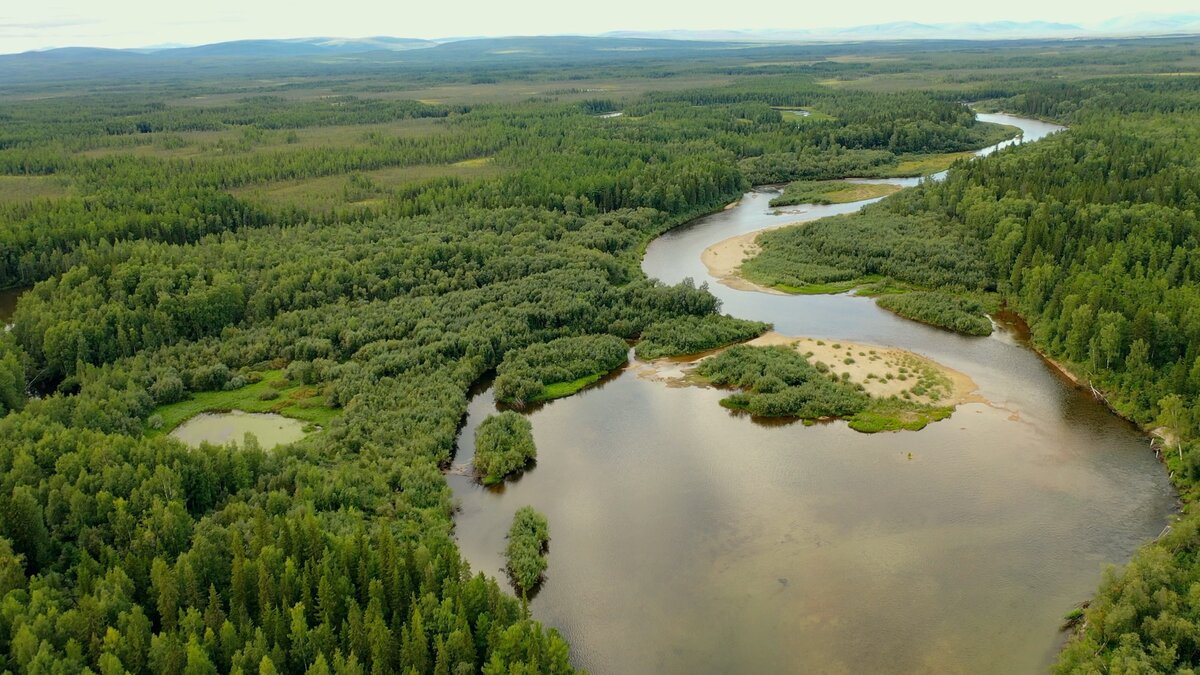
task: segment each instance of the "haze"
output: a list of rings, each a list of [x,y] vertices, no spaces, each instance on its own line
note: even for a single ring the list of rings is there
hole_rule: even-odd
[[[316,36],[361,37],[379,35],[425,38],[460,36],[554,34],[595,34],[613,31],[768,29],[814,29],[903,21],[932,22],[1030,21],[1037,20],[1088,25],[1131,12],[1129,4],[1115,0],[1065,0],[1054,4],[1031,0],[1014,0],[1004,3],[968,3],[941,1],[902,3],[874,0],[836,4],[785,3],[772,6],[770,12],[737,12],[730,6],[700,6],[684,0],[664,0],[652,3],[630,0],[568,5],[550,0],[519,0],[503,3],[474,0],[423,8],[411,3],[347,0],[300,13],[288,0],[220,0],[184,4],[123,0],[100,3],[86,0],[51,3],[8,3],[0,12],[0,54],[64,46],[127,48],[172,44],[199,44],[241,39]],[[1154,0],[1137,5],[1140,13],[1192,12],[1195,6],[1188,0]]]

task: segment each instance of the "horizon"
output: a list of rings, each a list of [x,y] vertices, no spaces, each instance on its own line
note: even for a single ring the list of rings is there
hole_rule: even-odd
[[[1047,9],[1028,0],[1008,4],[1003,15],[992,8],[927,2],[901,8],[875,0],[849,8],[827,8],[818,15],[806,14],[799,8],[786,8],[761,20],[772,24],[733,21],[706,13],[689,12],[681,0],[669,0],[648,10],[629,0],[615,0],[601,8],[578,8],[566,16],[546,0],[526,0],[501,7],[481,4],[455,16],[435,15],[407,16],[390,6],[374,7],[372,0],[346,0],[337,16],[289,15],[281,0],[268,0],[247,8],[231,0],[216,0],[202,13],[197,9],[168,16],[151,13],[145,0],[120,0],[107,6],[101,16],[80,0],[70,0],[43,7],[17,7],[0,14],[0,55],[65,48],[145,50],[178,48],[247,40],[366,39],[390,36],[439,42],[483,38],[564,36],[599,37],[614,34],[679,34],[683,40],[694,34],[742,34],[748,39],[808,33],[818,40],[821,34],[908,23],[939,27],[1009,23],[1029,25],[1041,23],[1077,26],[1076,35],[1146,35],[1170,32],[1170,28],[1144,28],[1157,20],[1192,19],[1185,33],[1200,28],[1200,15],[1189,3],[1176,0],[1153,0],[1134,13],[1112,0],[1091,3],[1075,0]],[[1054,37],[1053,33],[1041,32],[1027,37]],[[905,39],[902,33],[885,39]]]

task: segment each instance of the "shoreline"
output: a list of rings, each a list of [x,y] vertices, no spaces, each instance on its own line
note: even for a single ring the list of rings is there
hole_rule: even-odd
[[[975,403],[992,404],[978,392],[978,386],[970,376],[927,357],[905,349],[858,342],[783,335],[773,330],[758,337],[738,344],[761,347],[768,346],[790,346],[814,363],[823,363],[835,374],[847,373],[851,382],[862,384],[867,394],[878,399],[898,396],[920,381],[936,381],[940,395],[915,396],[910,399],[918,403],[955,408],[960,405]],[[705,386],[692,379],[691,372],[699,362],[725,350],[729,346],[685,356],[667,357],[648,361],[638,361],[635,372],[638,377],[672,386]]]
[[[987,399],[978,393],[979,387],[969,375],[920,354],[900,348],[849,341],[787,336],[774,331],[770,331],[744,344],[752,346],[790,346],[802,354],[812,354],[809,361],[825,363],[834,374],[848,373],[850,381],[863,384],[866,392],[874,398],[884,398],[901,395],[911,380],[899,380],[901,368],[911,371],[927,368],[946,379],[945,395],[935,400],[929,397],[916,396],[913,400],[929,404],[954,407],[970,403],[988,403]],[[851,359],[853,363],[844,363],[845,358]],[[889,372],[895,379],[887,379]]]
[[[758,292],[776,295],[789,295],[783,291],[749,281],[740,274],[740,269],[745,260],[756,255],[760,250],[757,240],[758,235],[764,232],[797,224],[786,223],[727,238],[706,248],[701,255],[701,260],[710,275],[721,284],[736,290]]]

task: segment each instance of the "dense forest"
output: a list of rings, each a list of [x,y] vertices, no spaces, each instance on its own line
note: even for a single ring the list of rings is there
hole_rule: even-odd
[[[1182,482],[1200,476],[1194,434],[1200,419],[1200,326],[1196,312],[1197,78],[1121,78],[1128,67],[1160,73],[1196,65],[1186,45],[1166,41],[1120,48],[1072,46],[1048,56],[1022,48],[956,52],[939,45],[909,61],[911,46],[878,48],[898,61],[833,61],[834,48],[773,47],[752,57],[787,55],[802,65],[768,65],[708,50],[697,60],[584,50],[513,63],[422,54],[409,63],[226,63],[188,77],[185,70],[106,72],[107,79],[23,76],[0,88],[0,288],[28,286],[0,343],[0,672],[564,673],[572,671],[567,643],[488,577],[468,569],[453,540],[453,504],[445,479],[472,385],[494,373],[520,379],[521,392],[588,377],[620,365],[632,339],[646,358],[699,351],[752,337],[767,327],[726,317],[705,287],[649,282],[637,266],[646,242],[673,227],[729,203],[753,183],[894,172],[912,157],[974,149],[1012,132],[977,122],[963,100],[993,99],[1006,109],[1070,120],[1071,134],[959,168],[947,182],[904,193],[850,222],[870,222],[871,251],[830,227],[803,245],[823,266],[796,273],[779,264],[769,271],[783,284],[884,274],[918,286],[999,292],[1029,319],[1044,349],[1086,370],[1119,410],[1145,424],[1157,419],[1187,440],[1171,467]],[[1198,659],[1187,618],[1196,541],[1190,519],[1105,585],[1063,667],[1111,658],[1183,665]],[[147,423],[174,403],[255,385],[262,372],[282,370],[321,401],[330,420],[322,431],[270,452],[251,443],[191,450]],[[510,552],[510,571],[530,590],[544,569],[546,522],[528,513],[513,529],[533,533]],[[782,385],[819,387],[842,413],[863,408],[862,394],[793,363],[797,376]],[[926,91],[858,90],[829,84],[909,70],[927,77]],[[765,404],[778,384],[727,363],[725,378]],[[409,92],[435,82],[483,86],[460,101],[426,102]],[[612,81],[641,83],[611,99],[569,79],[599,69]],[[1070,82],[1041,84],[1041,68],[1078,68]],[[279,90],[262,91],[265,74],[290,78]],[[979,69],[967,77],[935,74],[950,66]]]

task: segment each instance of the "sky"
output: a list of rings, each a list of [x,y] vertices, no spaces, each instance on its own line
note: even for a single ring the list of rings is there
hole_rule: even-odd
[[[852,2],[783,2],[741,12],[735,3],[689,0],[524,0],[343,0],[315,2],[300,0],[54,0],[42,1],[3,0],[0,4],[0,53],[68,46],[128,48],[172,44],[202,44],[236,39],[326,36],[346,37],[389,36],[427,38],[492,35],[594,34],[617,30],[798,29],[842,27],[898,21],[936,22],[1032,20],[1087,24],[1135,12],[1195,13],[1197,0],[1144,0],[1132,6],[1125,0],[1006,0],[1002,2],[963,2],[959,0],[856,0]]]

